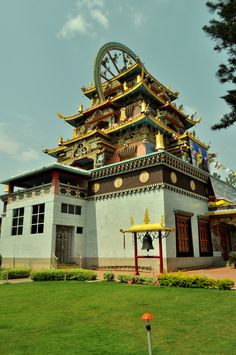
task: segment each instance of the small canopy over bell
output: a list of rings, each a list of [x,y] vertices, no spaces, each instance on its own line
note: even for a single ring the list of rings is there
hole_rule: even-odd
[[[154,249],[152,242],[152,239],[149,233],[148,232],[144,235],[143,240],[143,244],[141,249],[144,250],[150,251],[148,250],[153,249]]]

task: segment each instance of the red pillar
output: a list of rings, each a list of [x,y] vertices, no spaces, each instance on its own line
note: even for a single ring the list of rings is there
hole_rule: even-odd
[[[134,256],[135,268],[134,273],[135,275],[139,275],[138,267],[138,263],[137,248],[137,234],[135,231],[134,236]]]
[[[159,230],[158,240],[159,238],[159,247],[160,263],[160,273],[163,273],[163,257],[162,242],[161,233]]]
[[[52,176],[52,191],[54,194],[58,194],[59,182],[59,172],[57,171],[53,171]]]
[[[10,184],[8,186],[8,199],[7,203],[10,204],[11,200],[11,196],[14,191],[14,186]]]

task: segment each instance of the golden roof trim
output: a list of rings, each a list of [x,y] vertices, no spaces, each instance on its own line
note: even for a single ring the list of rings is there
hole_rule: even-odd
[[[122,76],[130,71],[132,71],[134,68],[139,66],[142,70],[142,66],[138,63],[137,62],[135,63],[124,71],[123,71],[119,74],[111,79],[106,81],[103,84],[102,82],[102,87],[106,85],[108,84],[106,83],[110,83],[116,80],[118,80],[118,78],[122,77]],[[83,95],[84,93],[85,95],[89,93],[91,93],[96,90],[95,86],[93,86],[93,88],[86,90],[83,91]]]
[[[178,138],[180,139],[185,138],[187,137],[191,139],[197,143],[198,144],[202,146],[203,148],[207,149],[210,147],[204,143],[197,138],[192,135],[188,132],[185,133]]]
[[[128,229],[123,231],[125,233],[145,232],[148,231],[167,231],[172,232],[170,231],[175,231],[175,227],[171,228],[167,227],[164,226],[159,223],[152,224],[148,224],[144,223],[146,224],[134,225]]]
[[[178,138],[179,140],[179,135],[178,133],[167,126],[156,117],[155,117],[150,114],[149,113],[147,117],[145,114],[142,114],[132,119],[127,120],[129,121],[124,121],[120,123],[119,123],[114,127],[112,126],[103,130],[106,133],[116,132],[115,131],[134,123],[137,122],[145,117],[150,119],[155,123],[167,131],[171,133],[174,133]]]
[[[226,211],[212,211],[207,213],[208,216],[212,216],[217,215],[215,216],[224,215],[230,215],[235,214],[236,216],[236,210],[230,210]]]
[[[48,154],[50,154],[48,155],[62,151],[67,147],[63,146],[65,145],[61,146],[51,149],[46,149],[48,150],[44,152]]]
[[[147,91],[154,97],[162,103],[164,104],[166,102],[158,96],[159,95],[153,92],[146,84],[143,79],[141,81],[130,88],[129,88],[120,94],[111,99],[112,103],[113,102],[125,96],[135,90],[139,87],[144,86]]]
[[[68,116],[68,117],[65,116],[59,112],[57,114],[58,117],[67,121],[73,120],[77,118],[83,117],[85,113],[88,113],[90,111],[99,109],[100,107],[105,105],[106,104],[110,102],[111,104],[111,100],[108,99],[104,101],[99,103],[100,104],[94,105],[92,106],[80,113],[76,114],[72,116]]]

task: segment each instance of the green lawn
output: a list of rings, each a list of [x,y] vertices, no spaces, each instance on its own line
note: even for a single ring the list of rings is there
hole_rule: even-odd
[[[155,317],[152,321],[153,354],[236,354],[235,330],[236,318],[236,292],[198,289],[162,288],[150,286],[129,285],[110,282],[57,282],[37,282],[21,284],[8,284],[0,285],[0,355],[13,354],[78,354],[82,355],[99,354],[147,354],[147,341],[144,324],[140,319],[141,315],[146,312],[152,313]]]

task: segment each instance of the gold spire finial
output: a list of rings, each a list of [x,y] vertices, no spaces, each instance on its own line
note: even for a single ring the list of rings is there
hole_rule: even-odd
[[[5,185],[5,187],[4,192],[9,193],[10,191],[10,184],[9,183]]]
[[[146,209],[144,219],[144,223],[147,224],[149,224],[150,220],[149,216],[149,212],[147,208]]]
[[[59,146],[63,144],[63,139],[61,135],[58,139],[58,144]]]
[[[130,217],[130,225],[133,226],[135,224],[134,217]]]
[[[92,89],[93,87],[93,82],[91,81],[90,80],[88,89]]]
[[[63,114],[61,112],[57,112],[57,116],[62,119],[64,118]]]
[[[160,223],[162,227],[165,227],[165,215],[164,213],[161,217],[161,223]]]

